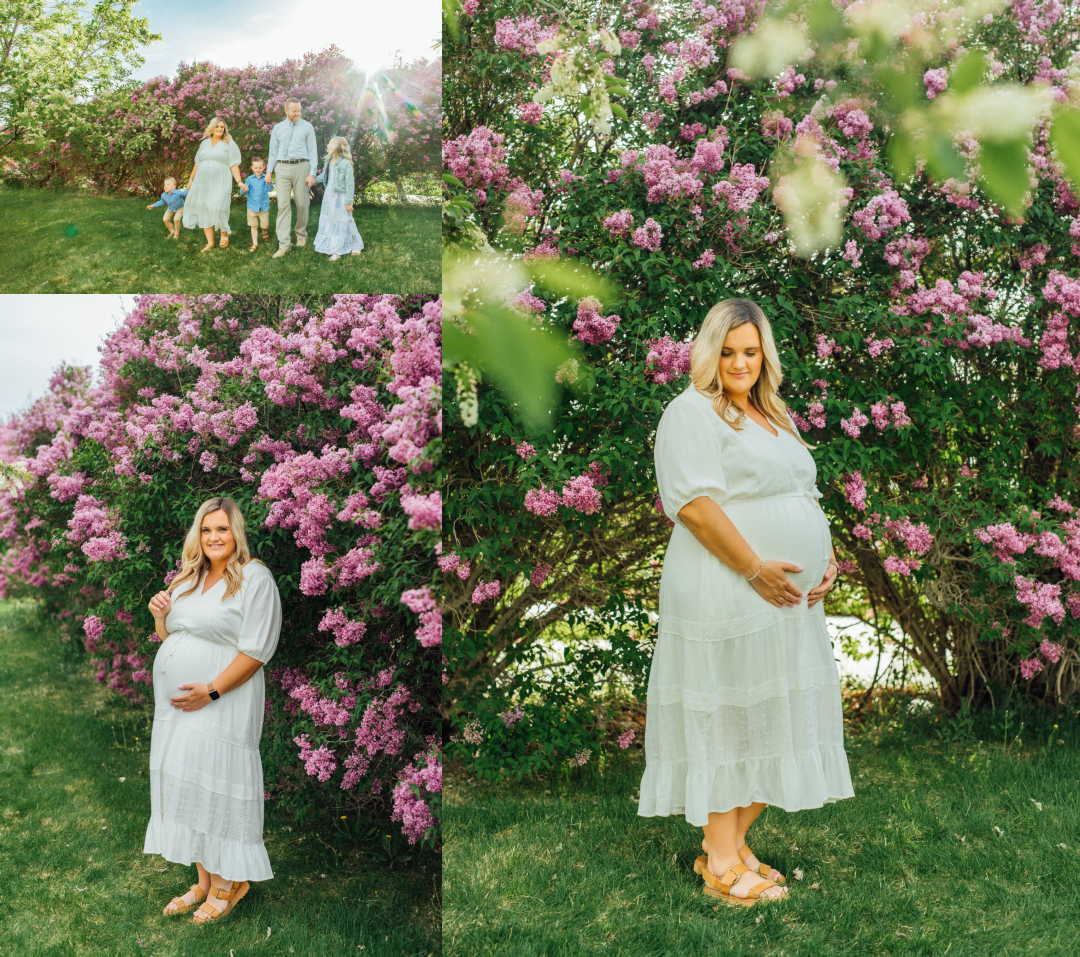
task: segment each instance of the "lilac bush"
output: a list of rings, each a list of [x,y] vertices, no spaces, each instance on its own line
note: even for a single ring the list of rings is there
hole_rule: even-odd
[[[657,507],[651,443],[663,407],[687,385],[689,341],[712,304],[736,295],[756,299],[772,319],[785,373],[782,395],[812,451],[846,582],[842,606],[870,622],[897,621],[903,647],[933,675],[946,706],[997,701],[1009,689],[1054,702],[1080,688],[1080,523],[1073,516],[1080,503],[1080,342],[1080,202],[1050,137],[1050,109],[1033,117],[1031,141],[1018,154],[1032,169],[1021,211],[1003,208],[985,189],[982,167],[1001,160],[994,144],[961,134],[940,145],[961,161],[947,178],[919,166],[902,182],[887,159],[898,140],[889,84],[856,63],[812,59],[754,81],[730,63],[730,47],[755,30],[766,4],[686,2],[664,11],[644,0],[610,8],[579,2],[567,9],[589,36],[571,59],[553,37],[573,34],[557,15],[505,0],[480,0],[457,9],[458,39],[448,33],[445,168],[448,194],[495,250],[523,266],[567,257],[603,274],[618,290],[602,301],[552,291],[536,270],[508,298],[529,321],[571,338],[592,368],[585,391],[565,390],[546,434],[529,434],[503,392],[481,383],[475,424],[451,411],[445,583],[449,665],[445,709],[459,754],[482,774],[515,773],[579,758],[613,729],[601,702],[621,686],[643,691],[662,554],[671,527]],[[1045,103],[1078,102],[1076,9],[1036,1],[1013,3],[988,19],[964,20],[931,3],[924,24],[953,23],[957,33],[910,95],[915,112],[943,101],[972,49],[985,53],[989,86],[1010,78]],[[817,248],[804,236],[829,232],[812,217],[835,218],[835,236]],[[897,29],[900,56],[921,55],[912,33]],[[538,122],[524,121],[521,103],[544,103]],[[527,717],[509,726],[498,716],[519,705]],[[581,369],[564,365],[555,378],[572,386]],[[510,199],[528,189],[531,212]],[[569,649],[552,660],[550,638]],[[808,203],[815,189],[831,203]]]
[[[101,191],[144,194],[161,192],[165,176],[175,176],[183,186],[205,127],[215,115],[223,118],[241,150],[246,175],[252,156],[267,156],[271,128],[283,118],[286,97],[300,98],[304,117],[314,125],[320,152],[335,135],[350,139],[359,194],[378,179],[397,181],[408,175],[436,173],[441,123],[441,62],[423,60],[368,75],[358,72],[337,47],[332,47],[275,65],[222,68],[208,62],[180,65],[174,77],[160,77],[108,93],[61,114],[35,138],[5,160],[4,174],[10,179],[41,186],[86,185]]]
[[[0,566],[0,596],[32,596],[57,618],[64,641],[82,640],[101,681],[136,704],[145,701],[156,640],[145,610],[145,597],[176,576],[183,537],[197,506],[210,495],[229,494],[245,511],[253,554],[265,561],[277,579],[284,611],[282,642],[268,672],[268,701],[263,749],[268,795],[301,812],[316,802],[391,813],[412,843],[437,834],[442,765],[435,719],[441,693],[441,616],[432,587],[440,545],[439,455],[441,424],[439,369],[441,301],[431,296],[338,296],[286,301],[275,297],[147,296],[106,340],[99,370],[58,369],[46,394],[0,429],[0,459],[25,471],[28,479],[0,490],[0,534],[7,545]]]

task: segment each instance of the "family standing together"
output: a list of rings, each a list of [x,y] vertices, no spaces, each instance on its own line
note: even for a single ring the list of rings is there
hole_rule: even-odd
[[[251,174],[245,178],[241,174],[241,154],[223,119],[215,116],[204,131],[186,189],[178,189],[175,177],[168,177],[160,200],[147,208],[165,205],[164,220],[170,239],[179,239],[181,224],[190,229],[202,228],[206,241],[202,253],[215,248],[215,231],[219,232],[219,248],[228,248],[231,233],[229,218],[234,183],[247,197],[247,221],[253,239],[249,251],[256,251],[260,239],[269,242],[269,186],[275,185],[278,210],[276,224],[278,247],[273,258],[282,258],[295,246],[306,246],[311,187],[320,182],[325,188],[314,249],[335,261],[344,255],[359,255],[365,246],[353,219],[354,175],[350,148],[344,136],[330,139],[323,169],[316,174],[319,164],[315,130],[301,115],[301,103],[292,97],[285,102],[285,118],[271,130],[267,160],[257,156],[251,160]],[[296,211],[293,228],[293,205]]]

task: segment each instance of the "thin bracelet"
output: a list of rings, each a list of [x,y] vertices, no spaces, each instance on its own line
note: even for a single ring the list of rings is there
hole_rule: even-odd
[[[760,573],[763,569],[765,563],[762,559],[761,565],[754,575],[747,579],[748,582],[752,582]]]

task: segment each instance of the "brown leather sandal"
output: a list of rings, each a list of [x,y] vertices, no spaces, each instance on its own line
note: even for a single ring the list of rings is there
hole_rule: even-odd
[[[163,910],[163,915],[168,916],[179,915],[187,913],[193,910],[203,902],[206,896],[206,892],[202,890],[201,886],[197,884],[192,886],[186,894],[182,896],[173,898]],[[187,904],[184,899],[189,893],[196,897],[195,903]]]
[[[758,875],[779,885],[786,885],[786,877],[777,870],[769,865],[759,861],[758,867],[753,869]],[[748,857],[754,854],[747,844],[744,844],[737,852],[742,862],[745,863]],[[703,839],[702,844],[702,849],[707,855],[708,851],[707,842]],[[695,873],[700,873],[697,861],[695,863]],[[770,876],[774,872],[779,876],[775,877]],[[699,862],[704,858],[698,858]]]
[[[764,880],[748,890],[745,897],[738,897],[731,894],[731,889],[744,872],[751,871],[743,862],[729,869],[722,878],[718,878],[707,869],[707,857],[701,856],[695,863],[695,871],[699,869],[704,881],[703,893],[719,898],[726,905],[750,907],[760,900],[770,899],[761,896],[763,892],[776,885],[774,881]]]
[[[212,250],[214,247],[213,243],[208,243],[201,248],[199,252],[204,252]]]
[[[769,865],[759,861],[759,864],[755,871],[758,875],[779,885],[786,885],[786,877],[777,870]],[[740,859],[744,864],[753,853],[746,843],[738,851]],[[772,878],[771,873],[779,875]]]
[[[219,244],[220,248],[227,248],[229,244],[229,234],[225,233],[221,233],[220,242]]]
[[[193,916],[193,923],[201,924],[221,919],[229,913],[234,906],[250,889],[249,881],[237,882],[233,881],[231,888],[227,890],[211,886],[207,901],[203,903]],[[221,910],[208,902],[212,897],[227,902],[225,907]]]

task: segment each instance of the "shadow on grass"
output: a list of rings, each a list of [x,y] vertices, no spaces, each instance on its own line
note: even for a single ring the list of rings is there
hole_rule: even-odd
[[[346,256],[333,263],[312,248],[318,226],[319,206],[311,206],[307,244],[274,261],[276,203],[271,202],[271,240],[251,252],[245,205],[232,205],[230,247],[199,253],[205,242],[202,230],[182,228],[180,240],[169,240],[162,219],[163,207],[147,211],[145,199],[99,196],[71,190],[0,189],[0,257],[5,267],[0,276],[0,292],[11,293],[334,293],[437,293],[441,286],[440,210],[436,207],[357,206],[353,215],[366,245],[361,256]]]
[[[141,851],[149,812],[149,709],[133,711],[91,678],[85,665],[48,630],[35,628],[24,603],[0,602],[0,858],[0,953],[22,957],[146,955],[309,957],[439,954],[439,862],[433,854],[415,857],[403,867],[390,867],[378,840],[354,841],[329,816],[298,826],[271,804],[266,807],[265,840],[276,877],[252,884],[252,890],[219,925],[193,926],[191,916],[163,917],[163,906],[198,880],[194,866],[175,865]],[[352,837],[371,828],[352,820]]]
[[[644,758],[640,751],[607,755],[606,764],[523,784],[481,784],[461,773],[448,775],[444,827],[444,943],[446,955],[499,955],[503,957],[610,954],[647,956],[700,954],[773,955],[895,954],[899,955],[1074,954],[1080,951],[1075,925],[1080,811],[1075,795],[1080,773],[1080,728],[1073,714],[1067,731],[1045,715],[1019,737],[998,738],[994,722],[968,725],[959,732],[935,733],[932,715],[908,724],[887,719],[847,741],[856,798],[795,814],[768,807],[748,836],[759,857],[785,873],[792,888],[788,901],[746,908],[727,907],[701,893],[701,881],[691,872],[702,834],[679,818],[639,818],[636,799]]]

